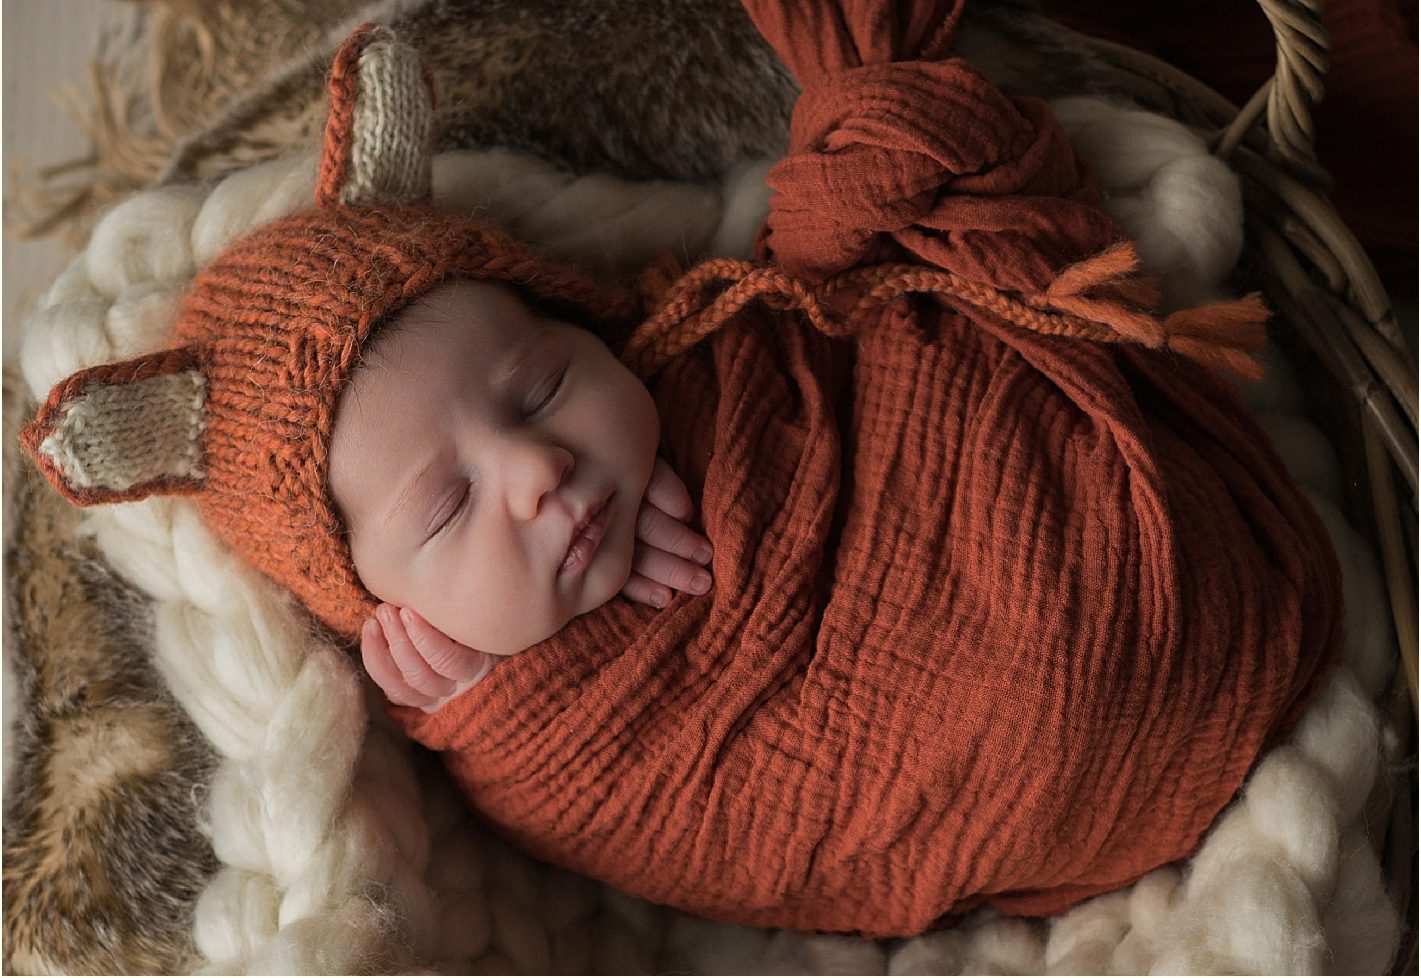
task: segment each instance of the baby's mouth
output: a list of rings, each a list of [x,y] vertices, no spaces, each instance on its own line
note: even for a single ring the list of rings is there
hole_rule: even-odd
[[[565,556],[559,568],[559,574],[574,574],[585,568],[596,551],[606,530],[612,510],[613,493],[594,508],[582,521],[574,531]]]

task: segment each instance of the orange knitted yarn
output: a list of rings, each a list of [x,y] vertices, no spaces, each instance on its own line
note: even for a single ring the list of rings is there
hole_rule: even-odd
[[[532,299],[549,301],[565,316],[594,324],[625,323],[636,309],[632,295],[605,291],[572,273],[541,264],[519,243],[479,222],[423,206],[398,207],[333,207],[302,212],[261,228],[234,244],[196,278],[179,311],[175,343],[195,345],[206,367],[208,390],[204,459],[207,485],[197,497],[207,523],[240,554],[285,587],[336,632],[354,637],[376,604],[356,578],[347,543],[326,484],[329,443],[338,399],[374,326],[448,277],[463,277],[508,282]]]

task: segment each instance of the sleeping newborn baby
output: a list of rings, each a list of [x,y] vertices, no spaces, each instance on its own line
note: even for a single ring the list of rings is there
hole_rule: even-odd
[[[594,334],[572,324],[534,313],[511,290],[486,282],[455,280],[440,285],[400,312],[368,348],[339,403],[330,452],[330,492],[350,531],[351,556],[366,588],[385,603],[360,632],[364,665],[392,702],[433,711],[481,678],[503,656],[521,651],[553,635],[573,618],[618,595],[664,608],[673,587],[701,594],[710,588],[710,542],[684,525],[692,504],[680,480],[655,455],[659,432],[656,409],[646,388]]]
[[[755,3],[750,13],[803,84],[790,153],[768,176],[774,191],[756,262],[710,260],[682,274],[658,264],[631,290],[598,286],[473,218],[416,202],[381,202],[381,188],[429,188],[428,160],[361,122],[337,84],[314,207],[252,230],[202,269],[181,303],[169,349],[80,372],[55,388],[23,441],[57,488],[85,504],[187,493],[212,531],[362,655],[405,732],[440,754],[470,806],[523,851],[658,902],[735,923],[886,937],[917,934],[982,904],[1013,914],[1052,914],[1190,854],[1266,748],[1294,725],[1335,660],[1341,636],[1339,572],[1324,529],[1221,371],[1249,372],[1264,310],[1244,300],[1156,316],[1156,298],[1057,121],[1039,99],[1009,99],[968,66],[944,56],[953,20],[933,5]],[[354,65],[366,31],[336,61]]]

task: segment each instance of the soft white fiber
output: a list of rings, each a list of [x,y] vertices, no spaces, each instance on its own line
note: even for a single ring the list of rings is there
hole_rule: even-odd
[[[186,244],[187,232],[202,204],[202,190],[189,187],[167,187],[137,195],[117,205],[96,225],[83,255],[89,279],[100,293],[116,298],[135,283],[153,286],[178,285],[192,274],[192,256]]]
[[[105,326],[112,300],[91,291],[76,291],[76,294],[64,298],[52,306],[40,308],[28,321],[25,340],[21,350],[21,372],[31,391],[47,393],[50,388],[73,372],[72,363],[88,365],[107,362],[122,357],[114,348]]]
[[[1263,841],[1275,847],[1279,856],[1290,864],[1304,884],[1308,886],[1315,901],[1324,905],[1332,896],[1336,881],[1339,842],[1336,806],[1330,797],[1324,774],[1297,748],[1286,745],[1272,752],[1269,763],[1262,766],[1249,782],[1246,794],[1251,827]]]
[[[756,235],[769,209],[770,191],[765,179],[774,162],[766,160],[740,164],[726,174],[722,187],[722,214],[719,225],[706,253],[711,255],[748,259],[753,258]]]
[[[1063,915],[1054,925],[1045,948],[1045,962],[1049,972],[1059,974],[1096,974],[1109,972],[1112,953],[1131,928],[1128,893],[1114,893],[1089,901]]]
[[[1257,420],[1272,442],[1288,460],[1290,475],[1302,486],[1326,498],[1341,499],[1343,490],[1341,472],[1336,452],[1331,443],[1319,428],[1299,415],[1272,411],[1257,413]]]
[[[694,920],[532,862],[512,851],[466,815],[440,770],[395,734],[349,656],[314,633],[295,604],[233,558],[180,498],[90,510],[86,524],[115,568],[155,600],[154,659],[168,686],[220,755],[203,825],[223,865],[199,900],[192,936],[209,972],[499,971],[640,973],[659,967],[721,973],[1067,973],[1376,971],[1388,964],[1400,931],[1362,822],[1386,732],[1371,701],[1389,669],[1391,642],[1375,557],[1339,515],[1336,459],[1300,416],[1301,394],[1285,364],[1275,357],[1268,381],[1245,389],[1292,469],[1312,491],[1338,546],[1348,602],[1346,658],[1295,731],[1260,763],[1192,861],[1154,871],[1127,890],[1097,898],[1052,921],[1016,920],[978,911],[951,930],[893,943],[759,931]],[[188,188],[149,190],[116,207],[42,301],[23,353],[24,375],[36,397],[78,368],[161,347],[184,282],[236,236],[259,223],[310,204],[315,178],[312,153],[246,169],[205,192]],[[446,153],[435,160],[435,201],[506,223],[542,250],[611,274],[624,275],[665,248],[687,261],[705,251],[748,256],[767,203],[764,162],[739,168],[720,185],[626,184],[606,177],[573,177],[518,153]],[[1175,303],[1213,295],[1236,257],[1241,227],[1236,180],[1173,121],[1097,101],[1075,99],[1055,103],[1070,132],[1099,174],[1113,213],[1140,241],[1143,258]]]
[[[1393,671],[1395,642],[1394,626],[1381,571],[1374,552],[1342,515],[1340,496],[1323,496],[1304,487],[1304,494],[1330,533],[1343,573],[1343,598],[1346,611],[1346,631],[1344,637],[1343,658],[1351,667],[1364,692],[1373,698],[1379,695]]]
[[[1242,247],[1241,198],[1237,177],[1221,162],[1209,154],[1202,139],[1172,119],[1095,98],[1073,97],[1052,101],[1051,106],[1080,154],[1095,168],[1104,196],[1105,210],[1133,234],[1144,265],[1160,277],[1165,301],[1170,309],[1188,306],[1222,296],[1220,284],[1236,263]]]
[[[1380,756],[1381,726],[1377,711],[1356,683],[1332,682],[1326,684],[1293,733],[1292,741],[1328,781],[1324,796],[1336,803],[1337,817],[1342,824],[1358,823],[1375,777]]]
[[[1379,935],[1394,935],[1398,927],[1397,915],[1388,895],[1373,849],[1362,830],[1355,825],[1344,833],[1339,846],[1340,861],[1334,901],[1329,913],[1323,920],[1324,942],[1328,950],[1327,969],[1333,973],[1368,974],[1385,974],[1392,965],[1397,949],[1397,937],[1378,939]]]
[[[314,206],[318,158],[312,151],[260,164],[235,173],[213,187],[205,205],[192,223],[190,233],[190,251],[194,264],[199,266],[208,264],[238,236],[251,228],[294,212]]]
[[[181,295],[181,288],[145,283],[131,285],[121,290],[107,310],[104,329],[119,348],[145,351],[161,347],[166,344]]]
[[[591,273],[620,277],[633,275],[666,249],[684,262],[705,252],[707,243],[721,226],[721,194],[715,186],[657,181],[633,184],[602,174],[576,176],[528,155],[500,149],[482,151],[456,151],[435,156],[433,183],[436,198],[451,208],[476,213],[508,229],[544,257],[581,266]]]

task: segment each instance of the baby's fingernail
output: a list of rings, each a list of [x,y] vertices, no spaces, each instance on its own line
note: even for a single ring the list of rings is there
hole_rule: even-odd
[[[699,594],[704,593],[710,588],[711,582],[711,578],[708,573],[700,572],[693,577],[691,583],[691,590]]]
[[[664,593],[658,592],[652,596],[651,600],[653,605],[659,609],[664,609],[668,602],[668,596]]]
[[[697,549],[693,555],[693,560],[698,563],[704,564],[709,562],[712,556],[712,552],[710,548],[704,546]]]
[[[402,608],[399,613],[402,622],[408,627],[413,623],[413,617],[410,611],[407,609]]]

